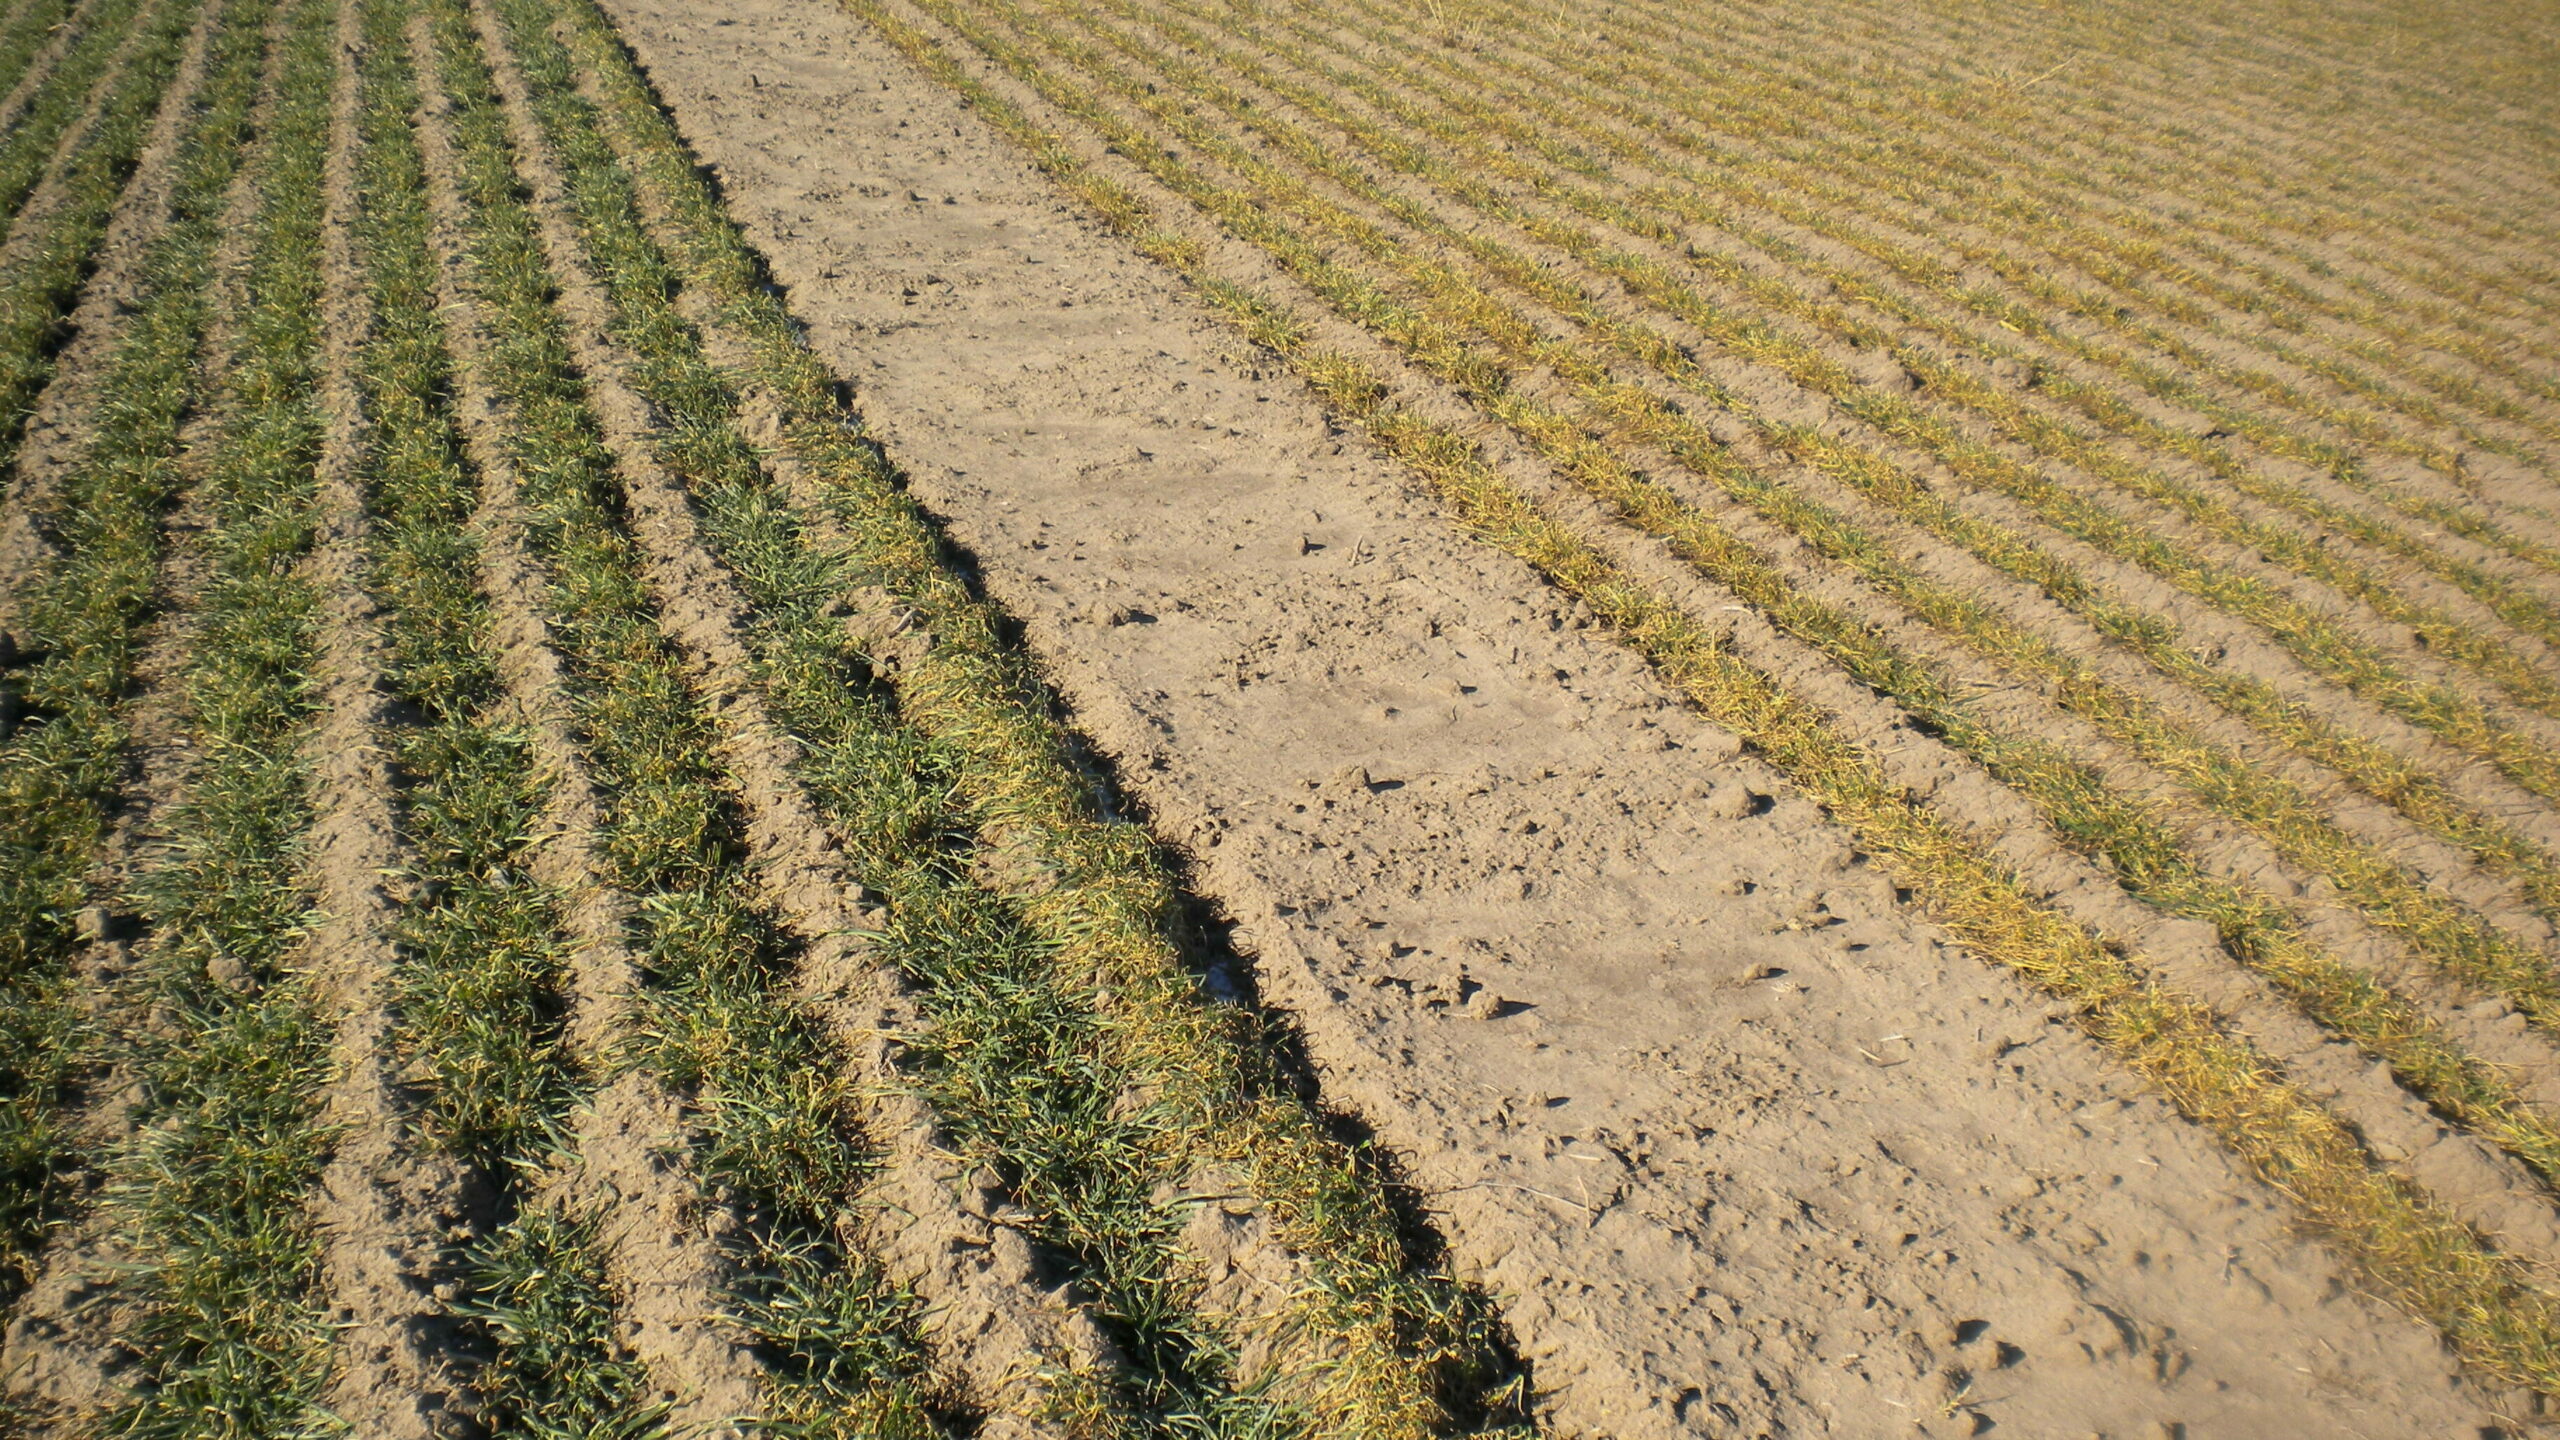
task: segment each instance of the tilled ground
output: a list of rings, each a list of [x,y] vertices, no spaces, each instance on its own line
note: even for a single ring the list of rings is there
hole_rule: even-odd
[[[2530,1429],[2560,1382],[2560,1064],[2560,679],[2546,54],[2529,8],[2140,15],[1822,4],[1544,13],[1500,3],[667,0],[21,0],[0,16],[0,379],[12,417],[0,620],[8,1293],[4,1421],[27,1434],[1589,1434],[2468,1434]]]

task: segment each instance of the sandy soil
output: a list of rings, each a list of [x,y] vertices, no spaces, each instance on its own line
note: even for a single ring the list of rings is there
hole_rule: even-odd
[[[875,428],[1026,630],[1084,729],[1229,920],[1270,1001],[1299,1015],[1329,1095],[1404,1154],[1462,1269],[1496,1291],[1562,1429],[1604,1435],[1978,1433],[2232,1436],[2466,1434],[2494,1422],[2501,1399],[2464,1383],[2430,1332],[2363,1297],[2332,1258],[2291,1231],[2284,1206],[2021,988],[1940,939],[1807,803],[1685,710],[1525,571],[1466,541],[1365,451],[1336,437],[1298,385],[1261,372],[1177,285],[1085,222],[968,111],[823,2],[612,0],[609,6]]]

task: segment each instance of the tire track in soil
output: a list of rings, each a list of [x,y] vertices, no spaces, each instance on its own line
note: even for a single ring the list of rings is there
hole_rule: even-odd
[[[1831,1069],[1819,1046],[1803,1047],[1808,1017],[1767,1015],[1754,1025],[1775,1026],[1775,1051],[1727,1062],[1740,1076],[1696,1068],[1695,1034],[1668,1047],[1684,1074],[1662,1091],[1648,1077],[1658,1067],[1624,1058],[1613,1081],[1594,1072],[1615,1044],[1594,1044],[1590,1007],[1602,1002],[1549,957],[1568,947],[1579,965],[1689,1018],[1729,1014],[1742,996],[1766,997],[1780,981],[1720,991],[1706,977],[1733,963],[1749,974],[1740,957],[1691,960],[1665,973],[1642,961],[1620,888],[1640,885],[1605,858],[1613,823],[1591,817],[1612,798],[1659,819],[1666,801],[1719,806],[1727,795],[1746,815],[1770,782],[1749,761],[1710,771],[1716,778],[1703,801],[1676,778],[1719,753],[1704,728],[1662,721],[1694,754],[1650,762],[1633,743],[1611,750],[1613,762],[1634,768],[1635,787],[1573,771],[1551,783],[1496,781],[1493,795],[1474,799],[1391,731],[1346,728],[1330,739],[1299,736],[1273,711],[1309,707],[1305,668],[1376,663],[1389,617],[1348,621],[1338,588],[1322,588],[1309,621],[1323,637],[1301,662],[1249,646],[1232,674],[1267,677],[1236,700],[1241,716],[1216,699],[1212,671],[1192,648],[1220,626],[1244,640],[1257,627],[1237,589],[1269,595],[1258,550],[1230,556],[1228,539],[1256,540],[1251,519],[1287,525],[1325,548],[1294,562],[1319,565],[1358,546],[1364,525],[1384,555],[1438,568],[1438,582],[1498,616],[1520,606],[1515,597],[1536,590],[1501,567],[1418,533],[1393,505],[1383,516],[1318,481],[1355,461],[1327,461],[1319,443],[1275,463],[1321,510],[1346,509],[1339,522],[1278,513],[1287,500],[1239,501],[1231,489],[1213,488],[1183,472],[1214,464],[1201,449],[1205,441],[1151,429],[1142,418],[1150,404],[1181,414],[1212,410],[1213,397],[1170,394],[1166,369],[1207,390],[1202,372],[1171,365],[1109,334],[1113,316],[1192,314],[1114,246],[1104,256],[1061,226],[1055,193],[849,22],[796,9],[747,7],[732,29],[642,0],[612,6],[699,151],[717,167],[742,218],[838,363],[866,376],[867,409],[904,460],[921,494],[978,550],[992,587],[1031,624],[1033,641],[1060,666],[1059,683],[1150,808],[1198,857],[1279,994],[1302,1007],[1329,1091],[1348,1097],[1415,1155],[1465,1264],[1483,1264],[1490,1245],[1520,1333],[1539,1359],[1563,1413],[1618,1433],[1684,1433],[1690,1423],[1714,1424],[1696,1386],[1740,1414],[1793,1416],[1805,1429],[1829,1428],[1812,1405],[1843,1406],[1845,1424],[1898,1415],[1875,1396],[1908,1396],[1876,1374],[1814,1365],[1776,1316],[1804,1291],[1805,1274],[1785,1275],[1735,1241],[1751,1229],[1762,1186],[1807,1199],[1826,1218],[1856,1213],[1865,1182],[1806,1171],[1778,1178],[1810,1133],[1859,1152],[1832,1103],[1796,1086],[1867,1094],[1873,1072]],[[1571,904],[1593,912],[1555,929],[1555,899],[1498,903],[1468,892],[1460,876],[1502,846],[1493,841],[1499,814],[1535,820],[1573,846],[1566,863],[1604,876]],[[1463,1023],[1426,1004],[1434,968],[1456,961],[1455,931],[1476,924],[1523,939],[1510,965],[1477,957],[1469,979],[1533,1000],[1549,1039],[1525,1064],[1502,1054],[1520,1031]],[[1581,1127],[1569,1117],[1595,1104],[1605,1115],[1594,1128],[1605,1136],[1622,1124],[1651,1134],[1625,1197],[1594,1217],[1528,1191],[1574,1196],[1574,1175],[1555,1145]],[[1925,971],[1924,996],[2010,993],[1985,978],[1903,949],[1913,926],[1839,880],[1828,882],[1844,931],[1875,952],[1866,962]],[[1958,1306],[1968,1268],[2012,1262],[2044,1242],[2013,1232],[1950,1242],[1965,1256],[1932,1301],[1905,1289],[1912,1273],[1888,1265],[1866,1278],[1867,1296],[1908,1317],[1913,1335],[1928,1331],[1917,1315],[1931,1303]],[[2060,1049],[2049,1036],[1999,1072],[2026,1088],[1990,1102],[2005,1128],[2040,1124],[2034,1096],[2106,1087],[2102,1069],[2077,1070],[2081,1053],[2066,1039]],[[1635,1321],[1628,1311],[1643,1285],[1621,1269],[1641,1254],[1662,1276],[1698,1276],[1703,1295],[1733,1294],[1753,1313],[1728,1316],[1697,1296]],[[1519,642],[1524,653],[1571,656],[1558,664],[1601,704],[1647,683],[1579,648],[1579,637]],[[2110,1210],[2117,1200],[2049,1191],[2044,1198],[1998,1204],[2006,1223],[2065,1212],[2113,1228],[2123,1244],[2138,1227]],[[1936,1234],[1971,1233],[1978,1216],[1940,1232],[1935,1157],[1875,1161],[1909,1186],[1898,1203]],[[1292,805],[1274,796],[1270,769],[1317,776],[1296,799],[1310,811],[1323,807],[1332,844],[1313,852],[1269,819]],[[1773,956],[1831,1000],[1863,1004],[1849,984],[1789,947],[1813,932],[1776,933],[1737,946]],[[1946,1110],[1969,1108],[1938,1088],[1963,1070],[1932,1050],[1927,1063],[1887,1071],[1899,1093],[1863,1105],[1908,1103],[1927,1093]],[[1797,874],[1785,827],[1750,846],[1763,889],[1825,884]],[[2124,1401],[2093,1374],[2067,1382],[2069,1398],[2051,1425],[2092,1420]],[[2430,1362],[2373,1358],[2359,1367],[2366,1378],[2407,1374],[2419,1388],[2396,1393],[2442,1393]],[[1149,510],[1169,484],[1156,460],[1111,453],[1114,438],[1131,439],[1185,476],[1177,509]],[[2317,1307],[2277,1303],[2282,1320],[2251,1326],[2253,1354],[2286,1342],[2270,1339],[2308,1321]],[[2197,1163],[2147,1118],[2113,1143],[2151,1146],[2171,1166]],[[2104,1263],[2078,1263],[2120,1315],[2159,1314],[2156,1303],[2108,1291],[2117,1281]],[[1322,780],[1340,759],[1362,761],[1369,776],[1396,776],[1395,792]],[[1195,508],[1217,505],[1218,561],[1191,549]],[[1619,734],[1595,716],[1591,741],[1563,737],[1537,747],[1550,769],[1576,746]],[[1413,879],[1424,895],[1406,904],[1363,867],[1390,862],[1399,880]],[[1417,712],[1430,702],[1410,671],[1404,686],[1368,692]],[[1671,1141],[1669,1117],[1684,1112],[1718,1132],[1713,1138]],[[1716,906],[1738,930],[1770,899],[1720,900]],[[1656,1028],[1641,1008],[1610,1018],[1632,1043]],[[2014,1295],[2046,1292],[2027,1276],[1972,1277]],[[1927,1047],[1934,998],[1901,1015]],[[1823,1323],[1857,1330],[1856,1299],[1834,1302]],[[1428,841],[1410,828],[1417,808],[1456,833]],[[2020,1375],[2015,1405],[2031,1408],[2043,1385],[2065,1382]],[[1573,1338],[1605,1325],[1616,1351],[1595,1355]],[[1252,434],[1258,414],[1249,390],[1227,428]],[[1527,1103],[1523,1090],[1579,1097],[1563,1112]],[[1698,867],[1732,865],[1738,856],[1706,838]],[[1519,758],[1515,742],[1474,735],[1484,755]],[[1505,1099],[1513,1128],[1495,1129],[1479,1107]],[[2061,1142],[2026,1167],[2051,1176],[2050,1159],[2086,1141]],[[1126,383],[1141,397],[1127,411],[1100,397]],[[2276,1280],[2286,1268],[2257,1258],[2241,1265],[2262,1280]],[[2060,1068],[2011,1076],[2009,1065],[2039,1056]],[[1154,623],[1105,623],[1103,612],[1147,611]],[[1554,1275],[1573,1274],[1586,1287],[1567,1295],[1549,1288]],[[1244,780],[1230,753],[1240,749],[1262,758]],[[985,304],[988,291],[1030,292],[1014,304]],[[1754,1136],[1763,1150],[1726,1150],[1727,1136]],[[880,156],[878,170],[841,163],[848,153]],[[2209,1326],[2183,1324],[2181,1344],[2199,1343]],[[741,92],[726,82],[742,68],[760,85]],[[1713,1217],[1702,1226],[1692,1205],[1712,1193]],[[1458,672],[1495,693],[1516,683]],[[1851,1030],[1832,1042],[1840,1056],[1855,1056]],[[2287,1389],[2273,1374],[2236,1388]],[[1594,1260],[1590,1246],[1622,1247],[1617,1260]],[[1521,686],[1551,704],[1552,680]],[[1389,937],[1402,961],[1370,952]],[[2248,1185],[2196,1176],[2179,1184]],[[918,134],[902,135],[893,122],[912,118]],[[1008,426],[1015,397],[1030,408]],[[1211,566],[1215,578],[1194,576],[1189,565]],[[1402,602],[1425,614],[1436,602]]]
[[[416,130],[428,185],[438,296],[455,365],[453,407],[467,454],[481,478],[481,498],[472,522],[509,700],[532,727],[537,761],[547,774],[546,835],[536,877],[568,898],[564,927],[573,945],[568,1023],[574,1051],[592,1065],[608,1060],[631,1034],[640,971],[627,946],[630,900],[612,885],[594,847],[606,810],[576,741],[566,697],[570,688],[544,616],[542,571],[524,548],[519,478],[504,441],[507,417],[485,381],[489,341],[468,281],[469,260],[444,89],[429,18],[421,11],[406,31],[423,105]],[[607,1267],[622,1301],[616,1336],[640,1360],[676,1423],[713,1435],[734,1434],[733,1419],[757,1412],[760,1372],[743,1338],[719,1316],[727,1268],[708,1218],[714,1208],[681,1160],[689,1135],[679,1102],[654,1079],[636,1069],[610,1081],[574,1115],[569,1156],[536,1183],[536,1191],[602,1212]]]
[[[312,825],[312,854],[324,920],[315,937],[314,996],[333,1019],[335,1078],[325,1096],[322,1122],[339,1135],[315,1200],[325,1241],[321,1283],[337,1333],[337,1368],[326,1403],[357,1434],[393,1440],[433,1440],[464,1404],[452,1318],[434,1292],[446,1269],[446,1240],[469,1211],[475,1176],[415,1143],[398,1098],[400,1059],[391,1041],[394,976],[400,962],[391,934],[397,908],[384,883],[402,855],[386,729],[398,722],[383,683],[384,640],[361,576],[370,525],[360,477],[364,416],[355,367],[372,331],[370,304],[355,244],[358,22],[356,0],[339,0],[331,103],[332,141],[325,172],[322,410],[327,423],[319,465],[319,540],[312,569],[322,588],[321,689],[328,711],[310,741],[319,803]]]
[[[194,612],[209,570],[194,538],[213,518],[196,482],[218,418],[209,407],[197,407],[182,420],[172,459],[188,476],[161,527],[165,539],[152,614],[139,637],[126,716],[130,778],[110,827],[92,889],[113,937],[91,943],[73,962],[93,999],[91,1017],[111,1034],[142,1025],[131,920],[122,910],[154,859],[160,811],[178,799],[197,756],[185,731],[182,686],[188,660],[197,648]],[[120,1395],[114,1337],[122,1328],[112,1277],[128,1257],[118,1237],[94,1210],[85,1208],[48,1245],[34,1281],[14,1305],[0,1353],[0,1395],[23,1410],[9,1416],[35,1436],[66,1435]],[[226,188],[210,279],[209,327],[200,339],[198,396],[221,394],[231,355],[263,145],[252,139],[253,158],[239,166]],[[89,1080],[78,1122],[89,1155],[104,1157],[136,1138],[131,1116],[140,1099],[138,1075],[119,1057]],[[279,9],[263,25],[260,89],[246,128],[251,137],[265,137],[275,102],[275,49],[283,18]],[[166,211],[133,219],[128,282],[137,282],[156,229],[171,219]],[[64,426],[49,474],[55,482],[83,460],[89,437],[73,422]],[[89,1201],[105,1177],[94,1165],[83,1179]],[[114,292],[114,303],[145,298],[137,285]],[[31,525],[22,532],[31,551],[46,544]],[[165,173],[175,156],[159,152],[155,162]]]
[[[610,303],[591,271],[567,208],[566,183],[551,162],[501,26],[484,4],[471,11],[502,99],[592,408],[621,469],[651,590],[724,737],[723,756],[737,782],[756,868],[770,901],[807,943],[799,989],[821,998],[836,1039],[863,1073],[881,1082],[870,1121],[884,1168],[877,1190],[863,1198],[883,1219],[866,1228],[880,1260],[933,1309],[928,1329],[942,1360],[990,1415],[991,1434],[1053,1434],[1039,1417],[1049,1397],[1044,1366],[1107,1370],[1117,1359],[1090,1319],[1039,1282],[1041,1263],[1017,1231],[998,1223],[999,1196],[976,1177],[966,1176],[923,1103],[896,1071],[891,1037],[916,1032],[921,1016],[901,983],[858,937],[878,924],[834,851],[829,828],[791,775],[800,747],[772,723],[749,682],[754,663],[741,637],[745,606],[702,540],[680,484],[653,457],[654,414],[622,376],[628,361],[607,334]]]

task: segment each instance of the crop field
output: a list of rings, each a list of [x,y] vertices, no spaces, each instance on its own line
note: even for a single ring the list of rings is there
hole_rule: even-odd
[[[0,1437],[1187,1437],[2536,1434],[2560,1399],[2560,19],[2534,0],[2191,4],[1329,0],[0,0]]]

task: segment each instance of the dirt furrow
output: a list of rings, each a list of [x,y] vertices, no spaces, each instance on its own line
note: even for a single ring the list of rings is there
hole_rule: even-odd
[[[1299,1009],[1329,1086],[1412,1154],[1461,1264],[1516,1287],[1510,1312],[1566,1422],[1618,1433],[1684,1433],[1784,1415],[1803,1428],[1876,1429],[1952,1351],[1886,1373],[1859,1339],[1839,1337],[1848,1368],[1813,1363],[1822,1343],[1778,1318],[1817,1293],[1870,1296],[1915,1335],[1986,1282],[2060,1301],[2017,1247],[1951,1206],[1942,1153],[1861,1144],[1880,1079],[1904,1102],[1996,1115],[2002,1145],[2049,1124],[2033,1095],[2066,1095],[2098,1073],[2078,1042],[2041,1028],[2023,1086],[1956,1100],[1929,1025],[2023,1004],[2006,986],[1930,949],[1910,921],[1773,822],[1741,855],[1663,819],[1730,802],[1745,815],[1780,788],[1731,752],[1723,736],[1668,709],[1623,658],[1544,607],[1527,575],[1462,547],[1415,513],[1398,479],[1334,445],[1295,387],[1237,369],[1204,320],[1115,337],[1121,315],[1197,314],[1121,249],[1059,216],[1047,185],[859,28],[795,7],[711,19],[635,2],[613,7],[828,353],[859,379],[886,440],[1057,664],[1068,698],[1165,829],[1186,843],[1279,997]],[[1785,1196],[1809,1197],[1828,1227],[1881,1194],[1961,1258],[1923,1295],[1854,1260],[1818,1279],[1768,1230]],[[2007,1414],[2112,1426],[2168,1416],[2107,1379],[2030,1368]],[[2121,1238],[2164,1212],[2081,1194],[2066,1162],[2022,1165],[2060,1188],[1992,1215],[2075,1209]],[[1795,1175],[1749,1144],[1782,1128],[1818,1132],[1859,1178]],[[2137,1105],[2116,1119],[2169,1167],[2222,1162]],[[2078,1271],[2119,1314],[2163,1314],[2084,1257]],[[1857,967],[1907,972],[1881,1025]],[[1819,893],[1844,923],[1796,930],[1778,912]],[[1735,866],[1750,895],[1701,893]],[[1205,234],[1202,253],[1244,265],[1231,244]],[[1910,1189],[1869,1192],[1869,1171]],[[1899,1059],[1916,1034],[1932,1060]]]
[[[1052,1368],[1105,1369],[1117,1362],[1088,1317],[1037,1279],[1040,1265],[1017,1233],[999,1223],[998,1196],[965,1174],[925,1107],[896,1073],[890,1037],[916,1030],[915,1004],[856,937],[878,925],[835,851],[828,826],[790,775],[799,749],[768,717],[749,679],[757,668],[739,634],[745,607],[704,544],[681,486],[653,457],[654,416],[621,376],[631,360],[607,336],[612,307],[590,271],[569,212],[565,185],[534,122],[502,31],[486,6],[473,11],[503,95],[590,400],[620,466],[653,593],[723,731],[724,756],[740,786],[758,873],[770,899],[809,942],[800,987],[823,998],[836,1039],[877,1087],[869,1124],[883,1154],[884,1176],[866,1203],[879,1206],[885,1220],[868,1228],[884,1263],[934,1309],[929,1325],[943,1361],[1006,1431],[1044,1434]]]
[[[385,728],[397,722],[381,680],[384,642],[360,572],[367,548],[368,506],[359,471],[365,421],[355,368],[371,322],[365,278],[355,249],[357,58],[361,37],[355,0],[340,0],[335,21],[331,146],[325,176],[322,408],[327,426],[319,459],[320,542],[312,564],[325,618],[320,662],[326,717],[309,739],[319,802],[313,822],[312,860],[325,921],[315,937],[317,996],[332,1017],[334,1078],[323,1101],[323,1121],[337,1138],[321,1180],[322,1286],[337,1329],[337,1362],[326,1404],[361,1435],[423,1440],[442,1434],[464,1402],[451,1316],[433,1291],[445,1278],[448,1234],[468,1213],[472,1176],[416,1141],[397,1097],[402,1062],[391,1044],[395,905],[384,884],[402,856]]]

